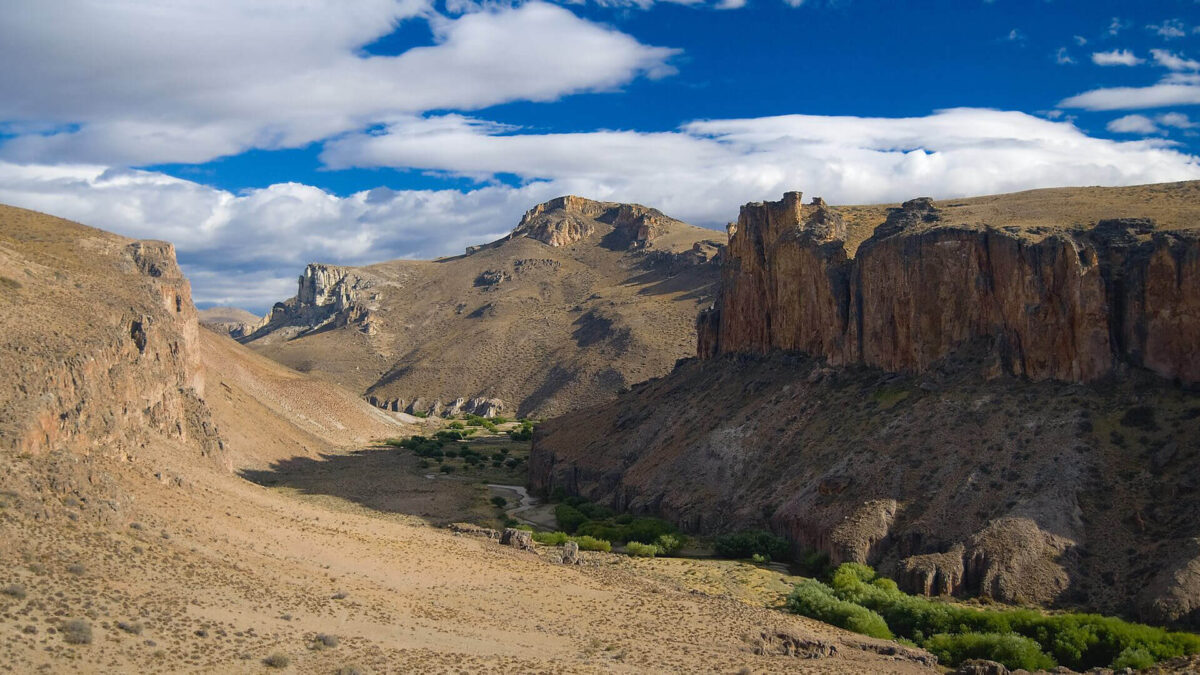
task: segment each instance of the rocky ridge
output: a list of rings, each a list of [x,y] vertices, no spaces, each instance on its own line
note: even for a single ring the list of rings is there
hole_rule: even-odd
[[[730,231],[717,301],[698,320],[697,360],[683,361],[671,375],[635,386],[614,403],[585,410],[589,425],[551,419],[535,435],[530,477],[536,490],[563,489],[618,508],[663,515],[699,533],[768,527],[792,540],[796,552],[876,565],[911,592],[988,596],[1003,600],[1126,612],[1151,621],[1200,625],[1197,472],[1200,468],[1200,400],[1194,390],[1200,362],[1184,345],[1198,336],[1197,213],[1176,206],[1198,197],[1198,183],[1059,192],[1083,214],[1130,194],[1143,198],[1110,210],[1121,217],[1031,225],[1055,191],[940,203],[921,198],[889,209],[802,204],[799,192],[779,202],[747,205]],[[1007,223],[958,216],[1009,212]],[[882,214],[862,237],[863,213]]]
[[[342,384],[382,409],[413,414],[550,415],[602,400],[634,382],[666,372],[676,360],[694,351],[694,314],[711,300],[721,247],[709,230],[690,226],[647,207],[564,196],[531,208],[506,238],[470,249],[465,255],[431,261],[393,261],[362,267],[310,264],[299,279],[296,296],[276,305],[266,324],[241,341],[272,359]]]

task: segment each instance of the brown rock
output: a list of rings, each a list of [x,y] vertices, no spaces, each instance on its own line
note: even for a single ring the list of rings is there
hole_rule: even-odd
[[[532,535],[529,531],[512,528],[506,528],[501,535],[500,540],[500,545],[510,546],[522,550],[533,550],[533,544]]]

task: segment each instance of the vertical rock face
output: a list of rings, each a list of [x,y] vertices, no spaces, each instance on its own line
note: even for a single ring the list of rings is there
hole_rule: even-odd
[[[53,270],[45,275],[33,275],[25,291],[54,300],[64,315],[49,319],[58,329],[31,333],[28,325],[14,320],[6,332],[11,353],[22,355],[4,368],[16,383],[17,398],[0,402],[7,424],[0,431],[2,445],[34,455],[60,450],[84,454],[99,452],[119,457],[145,443],[153,433],[199,446],[205,454],[219,449],[220,443],[201,398],[204,392],[197,319],[189,285],[176,264],[174,246],[164,242],[97,237],[73,224],[63,224],[54,232],[86,255],[87,262],[77,267],[61,263],[62,257],[42,261],[38,250],[25,259],[30,268]]]
[[[374,330],[372,310],[378,303],[377,280],[353,268],[311,262],[299,278],[296,296],[286,301],[276,303],[266,321],[252,333],[243,337],[245,342],[282,328],[290,327],[308,331],[329,326],[341,326],[358,323],[364,333],[373,334]]]
[[[832,364],[862,363],[896,372],[923,372],[961,348],[983,343],[990,355],[990,370],[1042,380],[1093,381],[1134,365],[1186,383],[1200,382],[1200,362],[1187,346],[1200,341],[1200,246],[1193,233],[1156,232],[1151,221],[1136,219],[1102,221],[1090,229],[1063,230],[1039,238],[990,227],[946,224],[930,199],[914,199],[895,209],[849,259],[842,220],[819,199],[802,206],[799,193],[787,193],[781,201],[746,205],[729,229],[729,245],[723,268],[721,297],[698,321],[698,356],[706,359],[722,353],[764,353],[773,349],[796,350],[826,358]]]

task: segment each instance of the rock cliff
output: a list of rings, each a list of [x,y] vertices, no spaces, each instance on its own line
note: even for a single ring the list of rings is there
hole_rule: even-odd
[[[9,450],[39,456],[58,449],[83,455],[98,452],[120,458],[147,442],[150,435],[158,434],[194,445],[207,454],[216,452],[221,446],[202,401],[204,380],[200,362],[197,315],[190,297],[190,286],[176,264],[174,246],[164,242],[127,240],[79,227],[65,236],[51,226],[46,233],[30,218],[30,226],[19,234],[0,247],[0,267],[13,285],[0,299],[14,313],[38,300],[53,308],[54,316],[47,319],[54,328],[48,336],[43,322],[13,314],[3,337],[5,398],[0,404],[0,442]],[[50,251],[27,244],[40,238],[62,237],[61,249]],[[26,221],[25,212],[4,208],[0,218]]]
[[[919,198],[894,207],[834,207],[789,193],[781,201],[746,205],[730,229],[718,298],[698,319],[697,359],[681,361],[670,375],[634,386],[613,403],[581,412],[588,424],[561,417],[538,428],[531,457],[531,482],[536,490],[562,489],[620,509],[659,514],[695,532],[711,533],[766,527],[789,538],[795,553],[874,564],[911,592],[987,596],[1002,600],[1126,612],[1151,621],[1200,625],[1200,483],[1200,358],[1186,346],[1200,343],[1200,209],[1200,182],[1135,188],[1046,191],[941,203]]]
[[[699,317],[698,353],[703,359],[723,353],[795,350],[826,358],[833,365],[860,363],[895,372],[924,373],[965,345],[983,341],[989,343],[988,373],[1078,382],[1096,381],[1131,367],[1148,369],[1163,377],[1190,384],[1200,382],[1200,362],[1191,349],[1200,338],[1200,239],[1193,231],[1158,231],[1153,220],[1137,218],[1103,220],[1090,227],[1077,226],[1046,234],[990,226],[954,224],[928,199],[914,199],[895,209],[850,258],[840,217],[819,200],[804,206],[799,193],[787,193],[782,201],[746,205],[730,229],[720,297],[712,310]]]

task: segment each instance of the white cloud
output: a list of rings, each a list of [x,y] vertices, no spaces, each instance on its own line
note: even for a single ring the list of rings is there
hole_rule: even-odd
[[[1174,71],[1191,70],[1200,70],[1200,61],[1192,59],[1188,59],[1184,57],[1162,49],[1150,49],[1151,53],[1156,63],[1159,65]]]
[[[1059,107],[1070,108],[1078,108],[1095,111],[1104,110],[1145,109],[1186,105],[1200,105],[1200,82],[1177,77],[1164,79],[1157,84],[1143,87],[1117,87],[1096,89],[1069,97],[1059,102]]]
[[[1192,122],[1186,114],[1174,112],[1157,115],[1156,119],[1161,125],[1182,129],[1190,129],[1200,126],[1200,124]]]
[[[1118,133],[1143,134],[1143,135],[1159,133],[1161,130],[1154,121],[1147,117],[1139,114],[1131,114],[1110,121],[1106,126],[1107,130],[1111,132]]]
[[[340,197],[310,186],[288,183],[236,194],[153,172],[109,169],[99,165],[22,165],[0,161],[0,202],[44,211],[130,236],[174,240],[199,302],[240,305],[261,311],[294,292],[294,278],[308,261],[360,264],[399,257],[428,257],[459,253],[467,245],[489,241],[510,230],[529,206],[561,194],[646,203],[696,224],[718,227],[735,217],[739,205],[798,189],[840,203],[888,202],[927,194],[940,198],[1001,192],[1053,185],[1112,185],[1200,179],[1200,160],[1178,152],[1160,139],[1120,142],[1089,137],[1069,122],[1055,122],[1022,113],[957,108],[915,118],[874,118],[791,115],[772,118],[695,121],[673,132],[598,131],[589,133],[537,135],[459,116],[399,119],[378,135],[354,134],[328,146],[325,157],[334,166],[401,166],[473,176],[485,180],[499,172],[518,174],[523,185],[493,184],[471,190],[371,190]]]
[[[1144,62],[1144,59],[1138,57],[1131,51],[1127,49],[1116,49],[1106,52],[1096,52],[1091,55],[1092,60],[1096,65],[1105,66],[1135,66]]]
[[[452,19],[431,11],[426,0],[312,0],[299,4],[277,0],[249,3],[238,0],[181,0],[147,9],[142,0],[115,0],[101,4],[80,0],[65,0],[8,6],[0,17],[0,61],[22,67],[0,69],[0,121],[59,125],[58,133],[28,133],[6,143],[0,152],[7,160],[80,162],[135,165],[171,162],[197,163],[254,148],[297,147],[401,115],[446,108],[468,110],[514,100],[548,101],[575,92],[612,90],[639,76],[660,77],[674,72],[668,62],[677,50],[643,45],[627,34],[581,19],[564,8],[536,1],[518,6],[495,5]],[[359,50],[404,21],[428,21],[436,43],[392,56],[367,56]]]
[[[1074,40],[1078,46],[1083,46],[1087,44],[1088,40],[1084,37],[1079,35],[1075,35]]]
[[[1175,38],[1184,37],[1187,33],[1186,25],[1180,19],[1168,19],[1159,24],[1148,24],[1145,28],[1168,40]]]
[[[1012,28],[1006,38],[1004,38],[1008,41],[1013,42],[1024,42],[1026,38],[1023,32],[1016,28]]]
[[[1075,64],[1076,62],[1074,58],[1070,56],[1066,47],[1060,47],[1056,53],[1056,62],[1061,65]]]
[[[1112,36],[1119,34],[1119,32],[1127,28],[1131,25],[1129,22],[1123,21],[1118,17],[1113,17],[1108,28],[1108,34]]]

